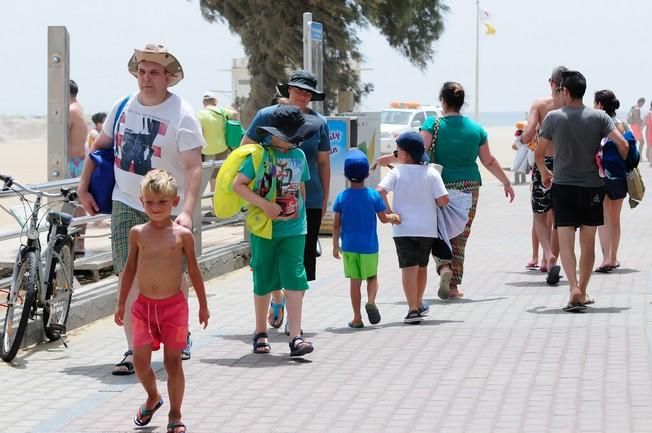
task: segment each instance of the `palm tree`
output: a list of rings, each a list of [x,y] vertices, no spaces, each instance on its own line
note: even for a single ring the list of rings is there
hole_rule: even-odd
[[[275,91],[275,85],[287,78],[287,71],[302,67],[303,45],[303,11],[310,11],[315,19],[324,25],[324,80],[323,87],[326,94],[325,109],[328,114],[335,106],[338,90],[351,90],[357,103],[361,97],[374,89],[370,83],[360,83],[360,78],[351,66],[351,61],[362,61],[362,56],[359,50],[360,40],[357,35],[358,30],[370,25],[378,28],[392,47],[400,51],[411,63],[423,69],[433,57],[432,43],[439,38],[443,31],[443,15],[449,8],[439,0],[272,0],[200,0],[201,14],[210,22],[220,21],[228,23],[230,30],[240,36],[245,52],[249,59],[249,70],[251,77],[251,92],[240,116],[247,125],[256,110],[268,104]]]

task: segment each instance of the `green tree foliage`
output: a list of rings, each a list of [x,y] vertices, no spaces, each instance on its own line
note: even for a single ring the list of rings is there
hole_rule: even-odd
[[[200,0],[201,14],[210,22],[226,22],[232,31],[240,36],[245,52],[249,59],[249,69],[251,76],[251,94],[241,114],[246,124],[258,108],[268,105],[275,91],[276,84],[287,79],[287,71],[303,67],[302,12],[312,12],[314,20],[322,23],[324,30],[324,90],[327,96],[325,109],[328,113],[336,107],[338,90],[351,90],[357,103],[361,96],[373,90],[373,85],[361,82],[359,77],[351,67],[351,61],[363,61],[359,49],[360,41],[356,31],[369,25],[376,27],[387,39],[390,45],[404,55],[412,63],[422,70],[433,57],[432,43],[439,38],[443,31],[443,15],[449,8],[440,0],[205,0]],[[219,41],[214,51],[219,54]]]

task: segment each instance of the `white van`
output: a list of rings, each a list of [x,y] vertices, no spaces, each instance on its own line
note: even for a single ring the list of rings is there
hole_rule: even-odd
[[[420,127],[429,116],[442,116],[442,111],[441,107],[435,106],[422,106],[416,102],[405,102],[407,103],[391,102],[390,108],[386,109],[381,112],[381,142],[380,151],[384,154],[391,153],[396,147],[395,140],[401,133],[412,130],[418,132]]]

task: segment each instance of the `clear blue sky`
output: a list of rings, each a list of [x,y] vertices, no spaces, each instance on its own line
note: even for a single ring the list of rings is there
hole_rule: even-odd
[[[167,44],[182,62],[187,77],[173,90],[197,107],[205,89],[231,90],[229,69],[233,58],[244,56],[239,40],[223,23],[209,24],[201,17],[197,0],[4,0],[0,17],[0,40],[3,64],[0,86],[0,115],[37,115],[46,113],[47,53],[47,25],[65,25],[71,35],[71,76],[80,86],[80,99],[88,113],[108,110],[114,101],[136,88],[136,82],[127,72],[126,65],[133,49],[151,41]],[[480,111],[526,111],[533,99],[548,93],[546,80],[553,66],[560,64],[583,71],[587,77],[590,93],[584,102],[589,102],[593,91],[609,87],[617,93],[623,107],[629,107],[638,96],[652,97],[648,78],[652,63],[646,53],[652,2],[627,0],[484,0],[480,5],[490,12],[498,34],[481,37]],[[374,29],[361,29],[362,51],[366,57],[362,79],[375,85],[375,92],[364,100],[361,110],[380,110],[394,100],[418,100],[424,103],[435,103],[438,88],[444,80],[460,81],[467,89],[468,110],[473,110],[475,54],[475,0],[448,0],[451,10],[447,16],[444,36],[435,44],[436,55],[426,71],[417,70],[391,48]],[[220,101],[229,104],[230,96],[225,92]]]

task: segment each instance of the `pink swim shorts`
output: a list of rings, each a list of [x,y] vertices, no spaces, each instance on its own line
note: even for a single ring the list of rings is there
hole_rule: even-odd
[[[188,330],[188,321],[189,317],[188,302],[182,290],[177,294],[165,299],[152,299],[139,294],[132,307],[132,334],[134,347],[146,345],[151,345],[153,350],[158,350],[162,342],[167,347],[180,350],[185,348]]]

